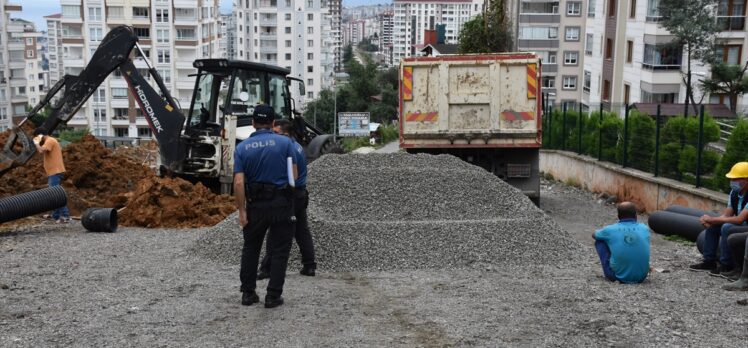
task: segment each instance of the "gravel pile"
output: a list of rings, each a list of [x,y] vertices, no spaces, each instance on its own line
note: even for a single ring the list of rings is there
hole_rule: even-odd
[[[311,199],[309,209],[310,227],[314,236],[319,268],[328,271],[355,271],[459,268],[475,264],[502,265],[561,265],[575,262],[580,258],[581,247],[519,191],[486,171],[451,156],[394,154],[347,155],[325,156],[310,165],[308,184]],[[243,239],[234,214],[205,233],[191,249],[195,254],[227,264],[239,263]],[[294,247],[290,266],[298,265],[298,248]]]

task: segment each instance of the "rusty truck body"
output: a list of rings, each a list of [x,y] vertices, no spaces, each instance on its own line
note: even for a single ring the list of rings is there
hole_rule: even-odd
[[[434,57],[417,57],[402,59],[400,66],[399,112],[400,128],[400,147],[411,153],[451,154],[486,169],[520,190],[537,204],[540,196],[539,161],[539,151],[541,144],[541,66],[539,58],[533,53],[504,53],[483,55],[445,55]]]

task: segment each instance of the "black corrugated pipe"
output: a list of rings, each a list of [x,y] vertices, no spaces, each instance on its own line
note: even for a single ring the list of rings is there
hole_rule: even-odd
[[[699,217],[667,211],[658,211],[650,214],[648,221],[649,227],[656,233],[666,235],[677,235],[691,241],[696,241],[699,233],[705,229],[701,224],[699,220]]]
[[[67,204],[67,197],[64,189],[60,186],[53,186],[55,187],[46,188],[21,194],[0,199],[0,223],[6,222],[41,213],[63,207]]]

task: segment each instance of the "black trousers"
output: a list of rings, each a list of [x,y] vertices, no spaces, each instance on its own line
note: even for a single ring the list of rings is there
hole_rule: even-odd
[[[746,241],[748,238],[748,226],[742,226],[738,227],[734,227],[731,231],[737,228],[741,228],[741,231],[730,234],[727,240],[728,247],[730,248],[731,254],[734,264],[737,268],[742,268],[744,259],[748,259],[748,252],[746,252]]]
[[[294,223],[292,219],[290,200],[286,199],[289,204],[286,205],[288,211],[280,219],[277,214],[271,215],[264,211],[248,206],[248,213],[249,223],[243,228],[244,240],[240,271],[241,289],[244,292],[255,290],[260,251],[267,231],[267,248],[272,251],[272,265],[270,269],[270,278],[267,288],[267,295],[278,296],[282,295],[290,249],[294,232]],[[274,211],[283,210],[275,205]]]
[[[304,268],[316,269],[315,252],[313,239],[308,224],[307,210],[309,199],[307,189],[297,189],[295,193],[294,208],[294,212],[296,219],[294,238],[300,250],[302,264]],[[274,261],[272,248],[266,248],[266,253],[260,266],[260,271],[266,272],[270,272],[272,264]]]

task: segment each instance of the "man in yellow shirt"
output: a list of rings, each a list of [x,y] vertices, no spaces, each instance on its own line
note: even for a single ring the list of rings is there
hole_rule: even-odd
[[[60,185],[64,177],[65,171],[62,154],[61,147],[58,141],[54,138],[48,135],[48,131],[41,127],[34,130],[34,143],[38,152],[43,155],[43,165],[48,178],[48,185],[51,187]],[[70,221],[70,215],[67,206],[54,210],[52,217],[57,223],[66,223]]]

